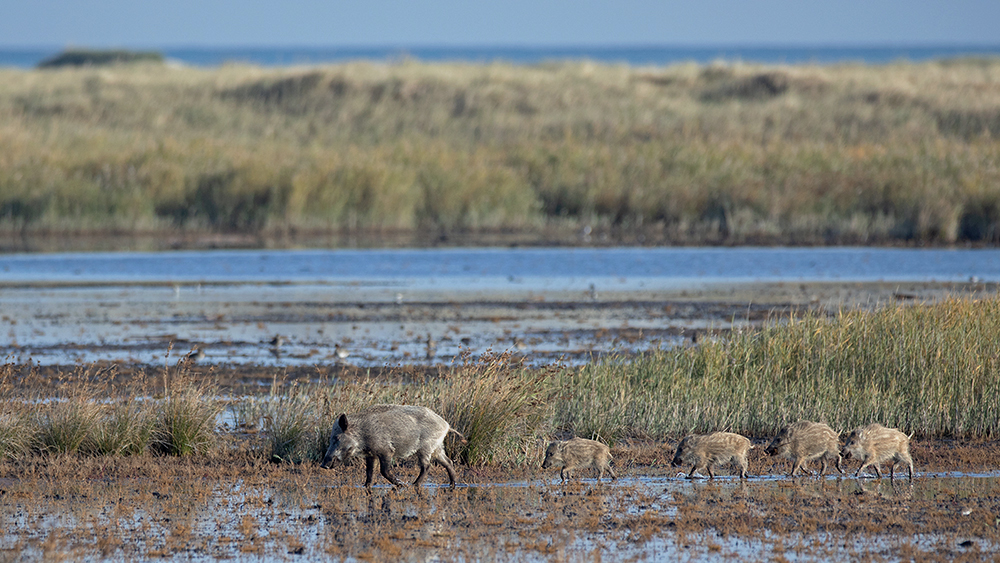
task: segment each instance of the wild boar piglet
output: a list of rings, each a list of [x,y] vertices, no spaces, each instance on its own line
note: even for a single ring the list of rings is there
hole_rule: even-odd
[[[898,430],[885,427],[877,423],[873,423],[855,430],[850,434],[841,454],[846,458],[854,457],[862,463],[854,476],[859,477],[862,470],[870,465],[874,467],[877,477],[883,477],[879,466],[886,461],[891,461],[890,470],[890,480],[894,483],[894,473],[896,465],[905,464],[908,468],[908,478],[912,482],[913,475],[913,463],[909,450],[910,437]]]
[[[567,441],[553,441],[548,444],[542,465],[542,469],[555,468],[560,468],[560,476],[564,482],[571,477],[573,471],[589,467],[593,467],[598,473],[598,482],[602,479],[605,471],[609,472],[612,480],[616,479],[616,475],[610,466],[609,462],[612,458],[608,446],[598,441],[576,437]]]
[[[781,456],[792,460],[793,466],[790,475],[794,477],[800,469],[807,473],[812,473],[804,466],[810,461],[817,459],[822,461],[820,476],[824,475],[828,465],[828,460],[833,461],[837,470],[842,474],[839,435],[826,424],[807,421],[800,421],[785,427],[778,433],[765,450],[767,454]]]
[[[740,468],[740,479],[746,479],[748,466],[747,453],[753,447],[747,438],[738,434],[726,432],[716,432],[706,435],[689,435],[682,439],[677,448],[671,466],[691,465],[692,467],[687,477],[692,480],[697,471],[707,471],[710,478],[714,478],[713,466],[725,463],[732,462]]]
[[[331,433],[329,445],[321,467],[330,468],[335,458],[346,464],[353,458],[364,457],[366,466],[366,476],[365,487],[371,487],[375,458],[379,460],[380,474],[395,486],[403,485],[391,472],[392,463],[395,458],[404,459],[416,454],[420,472],[413,484],[418,487],[424,478],[428,468],[433,462],[442,465],[447,472],[450,485],[455,486],[455,472],[451,461],[444,451],[443,442],[448,432],[455,432],[445,420],[426,407],[402,405],[377,405],[367,410],[354,414],[341,414]]]

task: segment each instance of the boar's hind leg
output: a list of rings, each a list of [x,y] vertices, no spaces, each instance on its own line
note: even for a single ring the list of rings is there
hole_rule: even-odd
[[[442,448],[437,449],[432,459],[444,467],[448,474],[450,486],[454,487],[456,482],[455,471],[452,463]]]
[[[419,486],[422,482],[425,476],[427,469],[435,462],[443,466],[448,473],[450,486],[455,486],[455,477],[454,468],[450,460],[444,452],[443,448],[439,448],[430,456],[425,457],[421,455],[418,459],[419,470],[419,474],[414,482],[414,486]]]
[[[382,476],[395,486],[402,486],[403,484],[390,472],[391,460],[390,456],[380,455],[379,458],[380,472]]]
[[[605,471],[609,473],[611,479],[616,481],[617,476],[609,464],[606,462],[599,466],[600,470],[599,481],[601,477],[602,478]]]

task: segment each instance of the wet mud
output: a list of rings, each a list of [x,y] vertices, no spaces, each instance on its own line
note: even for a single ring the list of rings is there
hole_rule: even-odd
[[[423,369],[449,364],[465,356],[509,352],[536,366],[559,362],[577,365],[608,354],[629,354],[695,344],[698,338],[810,311],[832,314],[841,309],[868,308],[891,302],[929,302],[953,295],[995,294],[996,284],[911,282],[825,283],[772,283],[699,284],[655,291],[573,291],[399,292],[391,288],[256,284],[158,284],[71,286],[29,284],[0,286],[0,302],[4,333],[0,335],[0,355],[13,362],[47,366],[112,363],[129,369],[134,366],[164,366],[190,354],[199,366],[223,366],[245,374],[254,367],[274,370],[376,368],[405,365]]]
[[[1000,548],[1000,473],[918,471],[913,483],[865,478],[754,476],[744,481],[727,474],[712,480],[687,480],[644,465],[620,466],[618,481],[598,483],[589,476],[561,485],[557,476],[534,467],[523,469],[514,477],[460,467],[460,485],[450,489],[434,474],[425,488],[377,486],[368,491],[359,486],[360,466],[322,471],[314,465],[288,466],[267,464],[252,459],[68,458],[0,465],[0,504],[4,531],[0,537],[0,557],[4,560],[68,559],[117,560],[160,558],[168,560],[209,560],[246,557],[267,561],[304,560],[501,561],[694,559],[722,561],[737,557],[747,561],[853,559],[900,561],[983,560]],[[399,474],[411,477],[416,468],[400,467]],[[977,447],[996,454],[996,444]]]

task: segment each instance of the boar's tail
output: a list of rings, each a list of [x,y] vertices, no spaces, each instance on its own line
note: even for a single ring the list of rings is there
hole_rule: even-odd
[[[462,444],[466,444],[469,442],[468,441],[465,436],[455,429],[453,428],[449,428],[449,433],[451,432],[455,433],[459,437]]]

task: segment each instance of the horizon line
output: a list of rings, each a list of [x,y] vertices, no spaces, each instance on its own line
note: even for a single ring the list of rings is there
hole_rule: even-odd
[[[0,44],[0,50],[94,49],[98,50],[115,49],[310,49],[353,50],[418,49],[522,49],[529,50],[552,49],[632,49],[655,48],[688,49],[747,48],[762,49],[863,49],[944,48],[948,49],[965,48],[981,48],[1000,49],[1000,41],[992,43],[978,42],[959,43],[955,42],[874,42],[833,42],[811,43],[800,42],[692,43],[648,42],[582,43],[389,43],[351,44],[237,43],[217,44],[185,43],[150,45],[119,45],[113,44],[95,45],[67,43],[63,45],[47,44],[32,45],[18,44]]]

